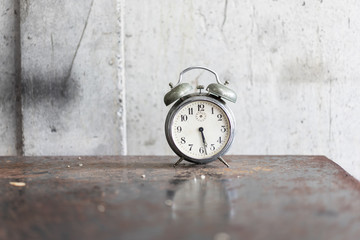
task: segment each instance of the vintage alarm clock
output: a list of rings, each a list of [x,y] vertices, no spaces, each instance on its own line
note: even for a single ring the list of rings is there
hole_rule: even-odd
[[[222,157],[230,147],[234,139],[235,121],[232,111],[226,105],[224,99],[235,103],[237,98],[236,93],[227,87],[228,82],[222,83],[215,72],[205,67],[196,66],[187,68],[180,73],[178,82],[175,87],[170,83],[171,90],[164,96],[164,101],[166,106],[176,102],[169,111],[165,123],[165,132],[166,138],[171,148],[180,158],[174,165],[175,167],[183,160],[198,164],[205,164],[218,159],[228,167],[230,167]],[[183,74],[193,69],[200,69],[208,71],[215,76],[216,82],[209,85],[206,89],[207,92],[201,92],[205,88],[199,84],[195,93],[192,87],[189,83],[182,83]]]

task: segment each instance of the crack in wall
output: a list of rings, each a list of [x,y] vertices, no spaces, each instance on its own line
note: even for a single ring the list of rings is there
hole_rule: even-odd
[[[88,14],[86,19],[85,24],[83,29],[78,43],[73,57],[71,63],[66,79],[66,81],[68,81],[71,75],[74,62],[77,56],[78,51],[81,45],[81,43],[83,39],[85,31],[86,31],[89,19],[93,6],[94,2],[94,0],[92,0],[90,6]]]
[[[223,21],[221,27],[222,32],[227,19],[228,2],[228,0],[225,0],[224,6],[223,17]]]
[[[226,22],[227,18],[228,1],[229,0],[225,0],[224,7],[223,16],[223,20],[220,30],[221,31],[221,35],[224,41],[227,48],[229,49],[229,44],[225,33],[224,32],[224,26]]]
[[[22,87],[21,64],[21,11],[21,7],[20,0],[14,2],[14,8],[16,12],[17,9],[17,14],[15,13],[16,17],[15,24],[16,24],[15,29],[17,29],[15,37],[15,46],[14,50],[15,60],[15,100],[15,117],[16,127],[15,131],[16,141],[16,152],[18,156],[24,155],[24,132],[22,106]],[[24,2],[28,5],[27,1]]]

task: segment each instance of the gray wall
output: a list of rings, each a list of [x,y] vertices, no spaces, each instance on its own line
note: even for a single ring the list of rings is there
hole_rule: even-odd
[[[21,137],[21,128],[15,126],[22,123],[17,120],[19,111],[15,111],[20,102],[21,101],[16,102],[16,89],[19,84],[19,53],[19,47],[20,43],[19,34],[19,13],[18,4],[12,0],[4,0],[0,2],[0,57],[1,55],[0,62],[0,154],[5,155],[12,155],[21,154],[21,146],[18,146],[18,138]]]
[[[91,0],[72,1],[66,0],[20,1],[18,5],[10,1],[0,2],[1,28],[1,83],[0,153],[4,155],[13,155],[22,152],[26,155],[66,155],[89,154],[126,154],[124,103],[123,54],[121,28],[121,4],[112,0],[95,1]],[[21,89],[16,89],[16,82],[21,84]],[[22,100],[18,104],[15,100],[16,96]]]
[[[1,52],[0,76],[1,82],[0,155],[13,155],[23,151],[25,155],[127,154],[145,155],[149,154],[162,155],[172,154],[164,138],[163,123],[169,108],[163,104],[163,95],[169,90],[168,83],[177,81],[179,72],[188,66],[199,65],[207,66],[218,72],[221,79],[231,81],[230,85],[238,94],[238,103],[229,105],[234,111],[238,125],[236,138],[230,154],[306,154],[327,155],[356,177],[360,178],[360,131],[359,82],[360,46],[360,4],[356,1],[345,0],[309,1],[235,1],[231,0],[215,1],[189,1],[89,0],[74,1],[66,0],[21,1],[19,6],[7,0],[0,3],[1,32],[0,44]],[[202,71],[195,71],[185,76],[185,81],[207,85],[213,81],[212,76]],[[21,83],[21,94],[15,90],[17,83]],[[16,96],[21,97],[21,102],[16,102]]]
[[[117,2],[112,0],[95,1],[91,0],[72,1],[66,0],[46,0],[42,1],[21,1],[21,63],[22,69],[21,74],[23,85],[23,110],[24,152],[29,155],[116,154],[124,153],[122,121],[123,117],[117,113],[122,109],[123,90],[122,77],[118,72],[122,65],[117,55],[121,54],[118,17],[120,13],[117,8]]]

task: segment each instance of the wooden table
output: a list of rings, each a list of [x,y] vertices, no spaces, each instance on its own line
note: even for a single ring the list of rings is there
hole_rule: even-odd
[[[360,183],[330,160],[321,156],[225,156],[232,168],[226,168],[219,160],[206,165],[195,165],[183,162],[175,170],[172,166],[177,157],[97,157],[0,157],[0,239],[168,239],[280,239],[360,239]]]

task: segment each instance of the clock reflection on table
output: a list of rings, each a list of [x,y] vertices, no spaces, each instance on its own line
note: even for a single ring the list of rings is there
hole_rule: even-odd
[[[178,220],[191,220],[192,222],[203,221],[219,221],[219,218],[225,222],[231,219],[234,215],[234,209],[232,206],[232,199],[236,198],[233,191],[229,190],[230,180],[219,180],[220,177],[213,176],[209,177],[204,175],[195,176],[191,179],[183,179],[175,177],[169,182],[169,186],[166,193],[169,205],[171,208],[171,219],[175,221]]]

